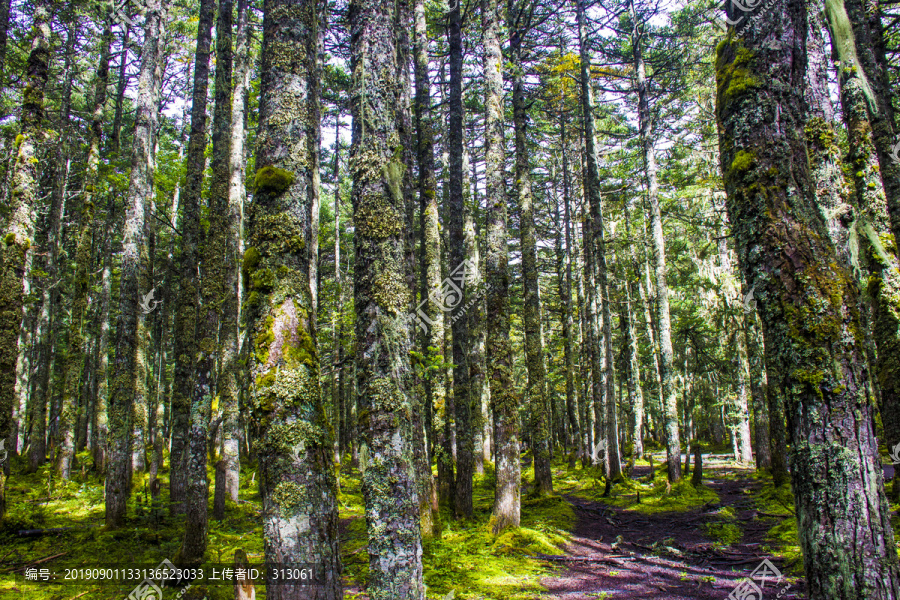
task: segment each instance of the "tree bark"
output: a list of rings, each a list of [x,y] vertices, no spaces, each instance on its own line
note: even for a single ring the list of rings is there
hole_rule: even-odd
[[[762,354],[762,343],[756,321],[755,315],[745,315],[742,321],[745,338],[747,342],[750,379],[750,389],[752,402],[756,466],[758,470],[772,469],[773,465],[768,406],[766,401],[768,384],[766,376],[764,358]]]
[[[248,0],[238,0],[234,54],[233,93],[231,111],[230,177],[228,210],[229,216],[226,251],[226,288],[233,298],[227,301],[221,323],[220,339],[232,347],[223,349],[223,358],[230,354],[231,362],[224,374],[227,378],[221,405],[224,412],[223,426],[223,459],[225,463],[225,483],[227,495],[232,502],[238,501],[240,480],[240,445],[241,431],[240,402],[235,360],[240,352],[238,339],[240,315],[240,304],[243,297],[243,289],[237,267],[242,256],[241,232],[246,192],[244,171],[246,164],[244,143],[246,131],[246,99],[250,84],[250,29]]]
[[[644,172],[647,184],[651,229],[651,243],[657,296],[656,301],[659,349],[660,374],[662,393],[661,400],[666,439],[668,479],[671,483],[681,478],[679,465],[681,450],[679,436],[673,358],[666,264],[665,243],[659,197],[659,188],[649,100],[649,92],[642,52],[642,32],[637,21],[636,9],[632,0],[630,4],[634,23],[632,38],[633,57],[635,70],[635,84],[637,89],[640,136],[645,167]]]
[[[890,235],[890,220],[885,193],[882,183],[872,127],[869,119],[863,75],[856,67],[842,63],[837,66],[843,118],[847,128],[849,152],[847,158],[850,167],[852,190],[849,198],[855,210],[851,212],[854,221],[846,223],[849,256],[859,259],[851,263],[870,304],[872,319],[870,325],[877,352],[873,367],[875,378],[874,384],[880,390],[880,412],[884,429],[884,440],[889,452],[893,452],[900,442],[900,372],[900,273],[894,245]],[[840,43],[841,24],[834,9],[828,13],[833,46]],[[900,496],[900,479],[894,476],[891,494],[895,502]],[[834,141],[827,130],[819,134],[827,141]]]
[[[565,245],[564,254],[564,273],[560,273],[560,299],[563,306],[563,326],[566,390],[566,410],[570,443],[574,446],[572,452],[583,456],[585,450],[582,444],[576,385],[575,344],[572,293],[573,286],[572,273],[573,254],[572,249],[573,240],[570,205],[570,186],[568,152],[566,130],[567,118],[560,114],[560,141],[562,153],[563,197],[563,231]],[[570,468],[575,466],[570,462]]]
[[[159,0],[148,0],[144,28],[144,42],[139,75],[129,189],[126,198],[126,214],[121,265],[120,304],[116,330],[115,357],[108,411],[109,425],[109,449],[106,483],[106,524],[110,529],[124,525],[131,488],[131,461],[133,412],[136,401],[135,394],[142,371],[138,362],[138,349],[144,329],[141,303],[148,288],[148,271],[149,259],[147,247],[149,221],[147,217],[154,195],[153,167],[154,133],[157,126],[161,76],[160,61],[160,40],[162,33],[163,10]]]
[[[12,0],[2,0],[0,3],[0,81],[2,81],[5,72],[8,36],[12,4]]]
[[[420,203],[420,292],[429,316],[439,315],[440,309],[430,295],[438,294],[441,284],[440,253],[440,228],[436,192],[433,122],[431,107],[431,89],[429,77],[427,25],[424,0],[414,0],[414,66],[415,88],[414,109],[417,137],[418,190]],[[426,429],[426,456],[419,463],[419,501],[423,536],[436,534],[439,525],[437,489],[431,469],[434,433],[430,416],[438,402],[444,403],[443,368],[430,368],[434,362],[443,362],[442,344],[443,340],[443,319],[438,318],[423,329],[421,337],[421,352],[427,372],[424,378],[424,398]]]
[[[308,81],[317,76],[318,9],[315,1],[266,0],[264,7],[260,110],[254,198],[248,209],[248,238],[242,269],[248,296],[244,305],[250,325],[251,405],[257,428],[257,453],[260,463],[266,561],[284,563],[319,563],[325,579],[317,586],[276,586],[269,573],[268,593],[274,600],[298,600],[302,598],[336,600],[342,597],[341,569],[338,549],[337,484],[332,455],[333,440],[320,392],[318,349],[315,340],[315,318],[310,277],[313,193],[312,188],[314,160],[309,156],[318,125],[311,122],[308,110],[314,88]]]
[[[16,400],[16,365],[18,357],[18,338],[23,316],[23,305],[32,257],[31,247],[34,238],[36,214],[39,203],[37,191],[38,161],[36,157],[39,145],[44,141],[44,96],[49,74],[50,2],[39,0],[34,6],[31,47],[27,64],[26,85],[23,94],[20,134],[16,137],[17,153],[12,178],[11,191],[12,205],[8,214],[2,248],[2,270],[0,274],[0,440],[8,440],[12,429],[13,404]],[[5,513],[5,485],[10,473],[10,461],[5,461],[0,472],[0,519]]]
[[[109,147],[112,152],[116,154],[120,153],[121,143],[121,132],[124,109],[124,102],[128,79],[127,71],[128,45],[131,31],[130,24],[126,24],[123,29],[117,79],[115,110],[113,125],[109,141]]]
[[[194,567],[202,562],[208,542],[209,482],[207,478],[207,446],[213,399],[216,391],[225,405],[237,405],[237,387],[234,374],[237,348],[236,313],[236,289],[231,289],[228,283],[236,283],[232,269],[226,262],[226,256],[237,258],[236,237],[239,215],[231,210],[230,194],[231,172],[232,46],[233,4],[231,0],[219,0],[216,36],[215,101],[212,132],[212,177],[209,190],[208,216],[209,224],[201,244],[200,292],[201,296],[198,311],[196,350],[190,410],[190,428],[187,465],[187,493],[185,499],[185,527],[182,545],[175,563]],[[218,482],[224,485],[224,479],[217,476]]]
[[[548,394],[544,359],[543,336],[537,262],[537,241],[535,232],[533,199],[526,133],[527,118],[525,102],[522,39],[529,16],[531,5],[525,1],[510,0],[508,12],[510,47],[513,57],[513,116],[515,135],[515,176],[519,215],[522,257],[523,285],[523,320],[525,335],[525,358],[528,380],[525,396],[531,424],[531,440],[535,485],[534,493],[539,496],[551,494],[553,490],[550,463],[550,438]]]
[[[60,438],[61,442],[60,451],[57,457],[57,471],[62,479],[68,479],[74,455],[74,406],[78,393],[78,386],[85,359],[84,346],[84,332],[90,282],[89,270],[91,266],[92,238],[94,227],[94,203],[99,167],[99,154],[102,135],[103,114],[107,93],[112,32],[111,14],[104,16],[104,27],[100,43],[101,48],[95,83],[93,110],[88,145],[88,155],[81,202],[73,207],[72,212],[76,214],[81,213],[81,226],[77,236],[75,255],[74,293],[72,299],[69,332],[68,352],[64,364],[63,414],[61,420]]]
[[[717,50],[717,112],[728,212],[744,277],[757,292],[774,386],[783,389],[792,450],[791,474],[809,597],[840,600],[863,597],[875,600],[900,598],[900,576],[872,420],[872,407],[867,396],[863,332],[859,322],[855,283],[840,263],[816,204],[806,158],[804,97],[806,16],[805,3],[777,0],[768,7],[765,18],[749,20],[736,37],[732,28]]]
[[[173,339],[175,359],[171,403],[170,494],[170,510],[172,515],[184,513],[189,481],[188,469],[191,423],[191,397],[193,392],[198,334],[200,330],[198,307],[199,298],[198,269],[200,247],[201,215],[200,207],[207,140],[207,105],[212,28],[216,7],[215,0],[201,0],[194,64],[194,77],[191,110],[191,124],[186,161],[185,184],[181,200],[182,214],[180,255],[178,259],[179,286],[174,309]]]
[[[484,55],[485,101],[485,168],[487,219],[485,270],[488,288],[487,297],[487,331],[486,354],[490,359],[488,366],[490,394],[495,426],[496,482],[491,530],[496,534],[509,527],[518,527],[520,523],[520,491],[521,469],[519,442],[518,401],[513,388],[512,377],[513,360],[510,339],[511,324],[509,298],[508,243],[503,123],[503,62],[500,43],[501,19],[497,0],[481,0]]]
[[[370,597],[379,600],[424,599],[421,540],[415,470],[412,454],[411,412],[414,400],[409,397],[412,379],[408,355],[409,338],[407,313],[411,298],[407,283],[404,227],[407,206],[403,191],[404,167],[399,125],[402,91],[397,75],[397,35],[394,3],[386,0],[354,0],[349,7],[353,85],[353,147],[351,156],[356,253],[355,280],[357,382],[359,387],[361,437],[368,456],[363,474],[363,493],[367,516]]]
[[[826,2],[825,7],[835,52],[842,65],[842,69],[853,68],[860,93],[864,96],[871,129],[871,142],[875,149],[895,241],[894,246],[895,254],[900,257],[900,175],[900,161],[893,158],[895,144],[900,143],[896,138],[896,133],[887,72],[881,51],[883,47],[881,36],[881,9],[877,0],[843,0]]]
[[[464,166],[463,161],[464,144],[463,137],[463,57],[460,4],[456,3],[449,14],[448,36],[449,40],[449,105],[448,132],[449,170],[448,269],[453,272],[462,265],[467,258],[465,240]],[[451,321],[452,334],[453,396],[457,448],[455,497],[454,506],[455,515],[460,518],[472,517],[472,480],[474,472],[474,436],[472,418],[472,399],[474,395],[470,389],[469,340],[469,318],[460,314],[472,292],[471,286],[459,286],[458,312]]]

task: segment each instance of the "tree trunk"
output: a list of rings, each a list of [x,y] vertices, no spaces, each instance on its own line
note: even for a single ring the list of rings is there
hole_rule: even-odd
[[[191,421],[191,401],[195,374],[194,365],[197,349],[197,337],[201,334],[198,310],[199,293],[198,270],[200,246],[201,212],[200,205],[205,163],[207,107],[211,39],[216,7],[215,0],[201,0],[197,33],[191,113],[191,126],[186,159],[185,185],[181,199],[182,209],[180,256],[178,260],[179,286],[174,309],[173,339],[175,359],[171,403],[170,494],[170,510],[172,515],[183,514],[189,481],[188,469]]]
[[[118,69],[115,110],[112,132],[110,138],[109,146],[111,151],[116,154],[120,153],[121,143],[121,131],[124,109],[124,102],[128,79],[127,71],[128,45],[130,33],[130,24],[125,24],[123,28],[121,47],[121,55]]]
[[[503,122],[503,63],[500,40],[501,22],[497,0],[481,0],[484,55],[485,101],[485,171],[487,218],[485,274],[488,287],[487,298],[487,331],[486,354],[489,358],[488,373],[495,430],[496,481],[492,521],[492,529],[495,534],[509,527],[518,527],[520,523],[520,491],[521,469],[519,442],[518,399],[513,389],[512,374],[513,363],[510,336],[511,322],[509,300],[508,246]]]
[[[140,68],[129,188],[125,203],[126,211],[121,267],[120,306],[116,330],[116,350],[108,410],[109,418],[109,450],[106,483],[106,524],[110,529],[124,525],[131,488],[131,461],[133,412],[136,401],[135,394],[142,371],[138,362],[138,349],[143,331],[142,304],[146,297],[149,258],[147,248],[149,221],[147,215],[154,196],[153,165],[154,134],[157,125],[160,89],[160,38],[162,33],[163,11],[159,0],[147,0],[143,49]]]
[[[535,486],[534,493],[539,496],[551,494],[553,490],[551,473],[549,412],[544,356],[537,260],[537,241],[535,232],[533,199],[526,133],[527,118],[525,102],[524,80],[525,76],[522,60],[522,40],[529,3],[521,1],[510,0],[508,13],[510,44],[514,64],[513,83],[513,115],[515,135],[515,176],[519,215],[522,256],[523,288],[523,322],[525,334],[525,359],[528,377],[525,395],[530,418]]]
[[[762,354],[761,341],[755,317],[745,314],[742,322],[748,350],[750,381],[750,389],[752,402],[756,466],[758,470],[772,469],[773,465],[768,408],[766,399],[768,386],[766,376],[764,358]]]
[[[353,197],[356,251],[355,288],[357,351],[357,378],[359,390],[361,438],[369,457],[363,475],[363,492],[367,516],[369,567],[369,595],[374,599],[424,599],[422,556],[415,469],[412,454],[411,412],[414,400],[409,397],[412,379],[408,355],[408,317],[409,298],[404,226],[407,206],[403,191],[404,168],[398,123],[403,91],[397,76],[397,27],[394,3],[386,0],[353,0],[349,9],[353,82]]]
[[[726,406],[727,422],[732,438],[735,461],[741,464],[749,464],[753,461],[750,431],[750,419],[748,398],[750,393],[749,384],[750,377],[747,341],[739,318],[732,319],[727,310],[729,305],[735,303],[740,298],[727,298],[723,290],[721,298],[724,311],[721,330],[723,339],[722,348],[729,348],[724,332],[732,331],[734,336],[734,349],[733,362],[736,372],[735,382],[736,388],[734,396],[730,396]],[[728,245],[726,231],[717,239],[721,277],[723,282],[733,275],[732,252]],[[727,289],[723,284],[722,289]],[[733,294],[737,295],[738,289]]]
[[[310,154],[318,125],[310,122],[308,106],[313,99],[309,80],[317,75],[318,5],[312,1],[266,0],[264,8],[261,84],[254,199],[248,210],[248,235],[242,270],[248,295],[245,305],[252,343],[250,354],[251,404],[258,431],[256,444],[261,476],[266,561],[286,563],[319,563],[326,578],[318,587],[277,586],[268,574],[269,596],[275,600],[321,599],[336,600],[342,597],[336,498],[337,486],[332,453],[333,441],[321,397],[310,274],[314,164]]]
[[[439,315],[440,309],[430,295],[437,297],[441,284],[440,253],[440,228],[436,192],[433,122],[431,107],[431,91],[428,68],[428,42],[424,0],[416,0],[414,6],[414,61],[415,91],[414,108],[417,138],[418,189],[420,204],[420,280],[421,300],[430,316]],[[444,402],[443,368],[428,368],[436,361],[443,362],[442,344],[444,335],[442,318],[436,318],[427,326],[422,328],[421,343],[423,361],[428,369],[424,379],[424,398],[426,429],[426,456],[419,460],[419,501],[423,536],[435,535],[439,526],[437,489],[431,469],[434,433],[430,416],[436,404]]]
[[[855,209],[853,222],[849,224],[850,256],[859,258],[853,265],[871,307],[871,332],[877,348],[877,358],[874,363],[875,386],[880,389],[880,412],[884,429],[884,441],[889,451],[893,453],[900,443],[900,378],[897,371],[900,360],[900,277],[894,244],[891,244],[890,221],[885,194],[879,174],[879,166],[866,100],[865,83],[858,68],[839,64],[838,73],[843,118],[847,128],[852,191],[849,198]],[[895,502],[900,497],[900,478],[894,476],[891,494]],[[829,15],[831,32],[840,31],[841,24],[833,10]],[[840,44],[840,36],[832,32],[832,45]]]
[[[223,426],[223,459],[225,463],[225,482],[227,497],[234,502],[238,501],[240,480],[240,446],[241,428],[239,391],[236,376],[237,365],[233,361],[238,358],[239,348],[238,339],[241,301],[243,297],[243,289],[237,267],[242,256],[241,245],[241,230],[246,194],[244,170],[246,165],[244,143],[246,131],[246,99],[250,84],[250,28],[248,0],[238,0],[234,60],[233,94],[231,112],[231,144],[229,198],[229,216],[226,261],[226,287],[235,299],[226,302],[227,311],[222,315],[220,339],[232,346],[230,350],[223,348],[223,357],[230,353],[232,362],[225,372],[227,383],[223,391],[229,391],[222,399],[221,405],[224,412]]]
[[[736,38],[732,29],[717,51],[717,111],[728,212],[733,228],[740,265],[748,284],[760,294],[759,310],[763,323],[773,385],[783,389],[792,449],[791,472],[809,597],[840,600],[863,597],[876,600],[900,598],[900,576],[872,420],[872,407],[866,393],[867,376],[855,285],[850,275],[841,266],[816,205],[806,158],[804,99],[806,8],[803,3],[775,0],[766,11],[766,18],[749,20]]]
[[[463,137],[463,55],[461,29],[461,7],[457,2],[449,14],[449,69],[450,73],[449,96],[448,141],[449,161],[448,250],[449,268],[452,274],[469,258],[466,253],[464,224],[465,212],[464,192]],[[474,395],[470,387],[469,348],[469,319],[460,313],[465,310],[467,300],[472,294],[471,286],[459,286],[458,312],[451,321],[452,333],[453,397],[457,447],[456,478],[454,509],[457,517],[468,518],[472,516],[472,480],[474,472],[474,436],[472,418],[472,399]]]
[[[681,478],[679,465],[681,452],[679,437],[676,394],[675,390],[673,356],[666,265],[665,243],[660,206],[656,159],[655,155],[648,86],[642,52],[642,32],[638,23],[634,0],[630,2],[634,25],[632,40],[633,57],[635,70],[635,84],[637,89],[640,136],[650,208],[651,232],[651,241],[657,293],[656,303],[659,344],[660,374],[662,393],[661,400],[666,440],[668,478],[671,483]]]
[[[100,144],[102,137],[103,111],[107,95],[112,30],[111,15],[105,15],[105,22],[100,44],[101,52],[96,76],[91,126],[89,136],[87,162],[82,195],[75,198],[82,201],[71,210],[75,214],[81,213],[81,226],[77,236],[77,244],[75,254],[74,294],[72,294],[68,350],[64,365],[63,417],[60,426],[67,425],[60,432],[61,445],[57,460],[57,471],[62,479],[68,479],[74,455],[74,405],[78,395],[78,386],[85,359],[84,348],[84,332],[90,282],[89,270],[91,266],[92,238],[94,227],[95,191],[98,177]]]
[[[12,0],[2,0],[0,3],[0,82],[2,82],[5,71],[8,37],[12,4]]]
[[[571,199],[568,154],[568,143],[566,133],[567,118],[561,116],[560,130],[562,154],[563,184],[563,218],[565,249],[564,255],[565,267],[564,279],[560,286],[564,293],[560,295],[564,310],[563,321],[563,335],[565,339],[566,399],[566,409],[571,442],[577,455],[583,456],[585,452],[581,435],[581,427],[577,385],[577,371],[576,367],[574,310],[572,298],[573,282],[572,265],[575,253],[573,251],[574,237],[572,233]],[[575,465],[570,463],[571,468]]]
[[[8,440],[12,429],[13,404],[16,400],[16,365],[18,358],[18,339],[23,317],[23,305],[32,256],[30,249],[34,239],[36,214],[39,204],[37,189],[38,163],[36,156],[39,146],[43,141],[44,95],[49,73],[50,8],[51,3],[40,0],[34,6],[31,49],[27,64],[26,84],[21,114],[21,133],[16,137],[17,155],[12,177],[11,206],[8,214],[2,249],[2,270],[0,274],[0,440]],[[5,484],[10,472],[10,461],[5,461],[0,472],[0,519],[5,513]]]
[[[825,6],[834,48],[843,70],[852,68],[861,93],[864,97],[871,129],[871,142],[875,148],[895,242],[894,248],[896,256],[900,250],[900,162],[893,157],[897,155],[895,148],[897,142],[886,66],[880,51],[884,48],[881,36],[881,9],[877,0],[843,0],[827,2]]]
[[[108,422],[108,398],[109,390],[108,377],[109,355],[108,348],[110,332],[110,306],[112,291],[112,278],[113,262],[112,247],[113,241],[108,233],[103,249],[103,262],[101,278],[101,283],[99,321],[98,360],[96,371],[97,385],[97,393],[95,403],[95,412],[96,420],[92,451],[94,463],[94,469],[99,473],[104,473],[106,469]],[[115,222],[115,207],[111,196],[107,206],[106,225],[107,231],[111,231]]]
[[[201,296],[198,310],[196,351],[190,410],[190,428],[186,474],[187,492],[185,499],[185,527],[182,545],[175,563],[186,566],[196,566],[202,562],[207,547],[208,525],[209,482],[207,478],[207,446],[213,399],[216,391],[225,405],[237,405],[237,388],[235,380],[237,333],[236,289],[231,289],[227,283],[237,283],[226,262],[226,256],[237,259],[236,236],[239,215],[231,210],[230,193],[231,165],[232,56],[231,37],[233,14],[232,0],[219,0],[216,35],[215,101],[212,134],[212,176],[209,189],[208,228],[202,240],[200,279]]]

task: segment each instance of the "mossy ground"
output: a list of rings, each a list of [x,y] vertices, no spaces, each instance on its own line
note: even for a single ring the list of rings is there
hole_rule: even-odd
[[[52,556],[61,555],[42,564],[60,573],[67,568],[103,566],[125,568],[137,566],[154,567],[165,559],[173,560],[181,544],[183,518],[168,518],[168,506],[162,505],[155,507],[159,517],[154,517],[145,484],[150,480],[146,474],[135,474],[127,526],[115,531],[106,531],[104,527],[103,482],[90,470],[73,469],[72,480],[63,484],[51,474],[51,466],[45,465],[35,474],[24,474],[24,459],[12,458],[13,475],[10,479],[7,500],[8,512],[0,533],[0,597],[57,600],[76,598],[103,600],[122,600],[135,588],[134,584],[72,584],[64,586],[24,583],[21,572],[12,573],[19,566]],[[225,516],[221,522],[213,520],[210,510],[208,563],[232,565],[235,550],[243,548],[252,562],[263,561],[262,527],[259,508],[258,477],[254,477],[255,467],[243,468],[238,504],[228,503]],[[179,597],[183,600],[222,600],[234,598],[231,586],[207,586],[195,585]],[[45,529],[57,527],[76,527],[72,530],[35,537],[23,537],[17,534],[22,529]],[[162,499],[167,499],[168,467],[159,473],[163,486]],[[78,464],[90,465],[91,460],[87,452],[78,455]],[[180,590],[166,589],[164,599],[177,598]],[[211,467],[208,471],[209,482],[214,481],[214,472]]]
[[[490,520],[493,501],[494,476],[492,466],[486,463],[485,475],[476,475],[473,487],[473,519],[466,521],[453,521],[445,509],[441,515],[444,526],[441,537],[423,542],[423,562],[428,598],[443,598],[451,592],[459,599],[521,600],[538,597],[542,589],[538,580],[552,572],[545,564],[534,557],[540,554],[561,554],[575,522],[575,515],[571,505],[558,495],[540,498],[522,497],[521,528],[507,530],[496,536],[492,534]],[[342,473],[340,512],[346,526],[342,539],[342,557],[345,579],[356,584],[364,583],[368,573],[368,559],[364,552],[365,527],[358,473]]]
[[[127,526],[117,531],[104,531],[103,481],[90,470],[73,469],[73,479],[64,485],[50,476],[51,467],[47,464],[34,474],[22,474],[25,459],[13,458],[13,475],[8,490],[8,515],[0,532],[0,597],[57,600],[73,598],[122,600],[135,586],[108,584],[52,586],[23,582],[22,574],[11,570],[38,560],[63,554],[43,563],[58,572],[66,568],[108,566],[155,566],[165,559],[173,559],[179,549],[183,529],[181,519],[169,519],[167,506],[158,506],[159,518],[152,517],[145,485],[149,476],[136,474]],[[533,556],[540,554],[560,554],[575,519],[572,507],[557,495],[539,499],[523,497],[522,527],[492,536],[489,523],[493,499],[494,474],[489,464],[485,475],[476,476],[474,491],[474,519],[460,523],[442,514],[445,525],[441,538],[424,542],[425,577],[429,598],[441,598],[454,589],[456,598],[526,599],[540,595],[539,579],[552,571]],[[263,541],[258,488],[254,465],[243,465],[239,504],[228,503],[224,521],[210,520],[208,564],[232,564],[235,549],[243,549],[254,563],[263,559]],[[365,551],[365,525],[359,472],[345,468],[341,475],[339,506],[342,525],[342,557],[347,587],[365,582],[369,564]],[[181,596],[182,600],[221,600],[234,597],[230,586],[194,586]],[[77,528],[36,537],[20,537],[19,530],[73,527]],[[168,468],[159,473],[163,486],[162,499],[167,498]],[[166,589],[164,599],[178,598],[179,589]],[[82,452],[78,464],[90,465],[90,457]],[[256,590],[259,600],[266,598],[264,589]],[[215,481],[212,469],[208,470],[209,482]]]
[[[541,578],[553,574],[552,567],[535,557],[542,554],[562,554],[575,524],[575,513],[563,494],[603,503],[613,509],[655,515],[668,512],[683,513],[719,504],[719,496],[707,485],[696,489],[686,480],[666,489],[664,464],[654,463],[657,473],[652,483],[646,475],[648,462],[638,461],[645,475],[613,485],[611,496],[603,498],[604,487],[595,467],[570,469],[561,459],[553,462],[555,495],[539,498],[528,495],[533,486],[533,469],[523,467],[522,527],[494,536],[490,528],[494,476],[491,464],[474,481],[474,518],[463,522],[451,520],[447,511],[442,513],[444,528],[441,537],[424,542],[424,570],[429,599],[444,598],[451,592],[459,599],[523,600],[542,596]],[[53,556],[42,564],[59,571],[68,567],[152,565],[175,557],[181,542],[182,520],[169,518],[166,506],[157,507],[161,515],[155,519],[147,502],[146,475],[136,475],[127,526],[114,532],[103,529],[103,483],[93,472],[75,467],[72,481],[62,485],[45,465],[36,474],[23,475],[24,459],[14,457],[8,491],[8,515],[0,529],[0,597],[57,600],[74,598],[120,600],[129,594],[135,585],[79,584],[57,587],[23,583],[21,572],[16,576],[14,569]],[[803,574],[790,486],[774,487],[769,476],[749,469],[713,471],[716,480],[733,479],[750,482],[745,502],[770,523],[762,550],[785,558],[791,575]],[[252,563],[263,557],[262,527],[255,465],[243,465],[239,504],[228,503],[224,521],[210,520],[209,563],[231,564],[235,549],[247,551]],[[339,499],[342,559],[348,598],[364,587],[368,571],[364,511],[358,471],[344,465]],[[703,534],[722,548],[741,543],[744,533],[735,507],[718,505],[712,517],[698,526]],[[182,600],[218,600],[234,597],[230,586],[196,586],[181,596]],[[57,527],[76,528],[38,537],[21,537],[18,532],[25,529],[46,529]],[[167,498],[168,469],[159,473],[164,486],[162,497]],[[85,453],[78,455],[78,464],[90,465],[90,457]],[[166,590],[165,600],[178,597],[178,589]],[[900,519],[894,517],[894,528],[900,534]],[[266,598],[264,589],[258,589],[258,599]]]
[[[557,491],[600,502],[610,506],[647,514],[653,514],[669,512],[684,512],[719,500],[718,495],[707,487],[694,487],[688,479],[684,479],[671,486],[667,486],[666,471],[666,464],[660,461],[654,461],[655,475],[651,482],[648,477],[637,478],[625,478],[611,487],[609,496],[604,497],[605,487],[602,477],[602,469],[595,467],[577,468],[573,470],[560,468],[555,471],[554,487]],[[649,467],[650,463],[644,460],[637,460],[635,467]]]

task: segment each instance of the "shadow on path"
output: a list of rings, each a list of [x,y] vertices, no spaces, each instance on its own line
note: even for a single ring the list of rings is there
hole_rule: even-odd
[[[708,504],[685,512],[644,514],[569,495],[563,496],[573,505],[577,518],[574,535],[565,555],[541,557],[562,567],[559,576],[545,577],[541,583],[548,589],[542,597],[578,600],[605,598],[620,600],[725,600],[766,558],[781,572],[785,562],[762,551],[765,533],[779,520],[758,515],[752,504],[750,492],[756,493],[762,485],[754,480],[722,480],[720,469],[706,469],[711,478],[703,482],[719,494],[720,504]],[[716,511],[727,506],[731,507],[744,534],[741,543],[725,546],[716,543],[704,534],[703,524],[721,522]],[[763,594],[731,597],[752,600],[793,600],[805,597],[803,581],[789,576],[777,583],[771,576],[761,588]],[[649,474],[649,468],[635,469],[635,478]]]

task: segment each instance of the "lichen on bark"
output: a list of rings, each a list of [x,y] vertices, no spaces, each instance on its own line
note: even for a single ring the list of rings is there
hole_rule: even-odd
[[[253,341],[250,362],[252,416],[260,428],[256,448],[260,462],[266,560],[281,563],[318,563],[323,569],[324,579],[319,585],[300,587],[269,585],[270,595],[277,600],[304,598],[336,600],[342,597],[336,499],[337,483],[332,454],[333,432],[322,404],[319,383],[319,357],[315,339],[315,314],[309,273],[312,221],[311,163],[308,159],[309,139],[317,131],[306,110],[290,110],[307,106],[311,78],[316,76],[313,56],[318,25],[316,3],[310,0],[297,3],[286,0],[265,0],[264,9],[259,133],[256,154],[256,191],[248,209],[248,234],[242,269],[248,293],[243,309],[249,324],[249,339]]]

